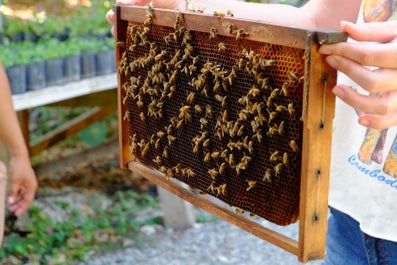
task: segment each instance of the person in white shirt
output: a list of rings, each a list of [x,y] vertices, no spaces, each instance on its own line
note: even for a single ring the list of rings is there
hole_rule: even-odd
[[[233,10],[234,17],[256,19],[275,24],[297,26],[308,28],[338,29],[347,33],[350,38],[348,42],[323,45],[319,51],[326,56],[326,62],[338,71],[338,84],[332,89],[337,98],[332,147],[331,170],[329,205],[331,209],[328,225],[325,265],[397,264],[397,75],[397,19],[397,0],[311,0],[299,8],[288,5],[250,3],[232,0],[196,0],[194,4],[199,8],[217,10]],[[160,8],[186,10],[185,0],[153,0],[154,7]],[[118,4],[147,5],[149,0],[117,0]],[[110,10],[107,15],[108,20],[113,26],[111,33],[115,34],[115,14]]]

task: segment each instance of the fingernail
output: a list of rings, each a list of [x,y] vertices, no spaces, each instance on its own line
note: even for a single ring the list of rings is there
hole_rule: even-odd
[[[330,48],[329,50],[329,48],[325,46],[321,46],[319,50],[319,53],[325,55],[330,55],[332,52]]]
[[[326,61],[331,67],[336,68],[337,66],[337,61],[335,57],[336,56],[327,56],[325,60],[326,60]]]
[[[360,119],[359,122],[362,126],[369,127],[371,123],[370,122],[369,120],[365,119]]]
[[[338,97],[342,97],[344,94],[343,88],[342,90],[339,86],[335,86],[332,90],[333,93]]]

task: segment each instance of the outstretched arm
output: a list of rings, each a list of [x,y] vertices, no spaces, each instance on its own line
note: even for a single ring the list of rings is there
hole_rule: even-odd
[[[34,171],[31,166],[28,152],[18,121],[16,114],[13,107],[11,94],[8,80],[3,66],[0,64],[0,138],[4,144],[9,154],[9,181],[10,183],[7,201],[10,211],[14,213],[17,216],[21,215],[29,206],[33,200],[35,192],[37,188],[37,182]]]
[[[301,8],[294,7],[289,5],[275,4],[265,4],[245,2],[233,0],[195,0],[193,5],[197,8],[202,8],[208,10],[225,11],[232,10],[235,16],[241,18],[257,20],[270,23],[283,25],[296,26],[310,28],[318,28],[339,29],[339,24],[341,20],[356,21],[361,3],[361,0],[311,0]],[[117,0],[117,4],[122,5],[145,5],[152,1],[154,6],[160,8],[186,10],[186,0],[157,0],[153,1],[147,0]],[[112,32],[114,35],[115,16],[111,9],[107,14],[107,20],[113,25]]]

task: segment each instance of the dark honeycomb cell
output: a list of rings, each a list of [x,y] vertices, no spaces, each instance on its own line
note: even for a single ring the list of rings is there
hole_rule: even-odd
[[[175,177],[190,186],[217,197],[228,204],[260,216],[279,225],[286,225],[294,222],[298,219],[301,163],[303,82],[300,77],[304,75],[304,50],[258,42],[218,35],[210,39],[210,32],[188,32],[180,25],[176,28],[130,22],[128,26],[126,52],[121,59],[120,74],[124,76],[123,92],[129,115],[129,134],[134,155],[145,164],[163,171],[167,177]],[[293,139],[300,149],[294,151],[289,144]],[[186,97],[194,92],[194,99]]]

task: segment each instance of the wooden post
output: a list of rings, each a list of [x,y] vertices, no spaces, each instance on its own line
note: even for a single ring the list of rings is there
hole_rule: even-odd
[[[168,228],[172,228],[178,230],[184,230],[194,225],[196,218],[193,205],[178,197],[172,193],[164,189],[157,185],[157,189],[160,203],[164,217],[164,225]]]

